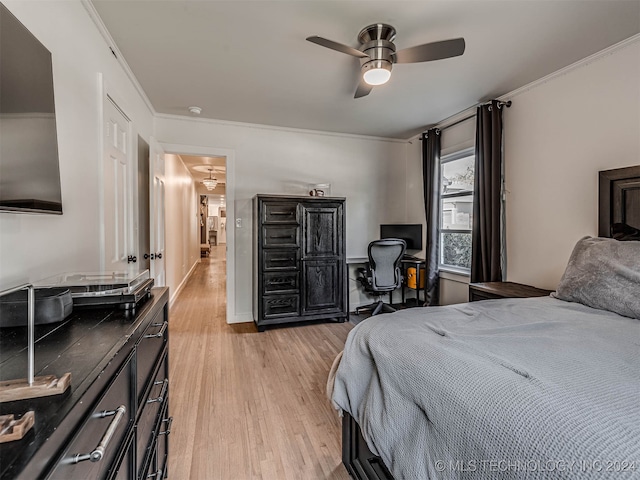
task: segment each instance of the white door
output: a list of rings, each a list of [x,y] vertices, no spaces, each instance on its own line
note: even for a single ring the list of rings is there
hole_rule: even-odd
[[[104,244],[104,271],[122,271],[127,270],[129,256],[135,255],[135,247],[133,243],[132,165],[131,154],[131,122],[108,95],[104,103],[104,121],[103,186]]]
[[[155,286],[166,286],[165,264],[166,256],[165,241],[165,156],[164,152],[157,142],[153,138],[151,143],[150,180],[150,190],[151,194],[150,209],[151,229],[150,227],[151,239],[151,275],[155,280]]]

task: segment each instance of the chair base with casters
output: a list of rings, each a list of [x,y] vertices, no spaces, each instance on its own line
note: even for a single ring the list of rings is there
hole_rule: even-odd
[[[371,310],[371,317],[380,313],[392,313],[397,310],[390,305],[385,303],[381,300],[368,305],[356,307],[355,312],[356,316],[360,314],[361,310]]]

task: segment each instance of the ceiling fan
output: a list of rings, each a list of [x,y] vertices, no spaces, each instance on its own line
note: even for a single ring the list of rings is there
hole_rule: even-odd
[[[429,43],[408,48],[397,51],[393,42],[396,34],[395,28],[387,24],[378,23],[367,26],[358,35],[360,45],[357,49],[319,36],[311,36],[305,39],[313,43],[359,58],[361,65],[361,79],[353,98],[358,98],[368,95],[374,86],[386,83],[391,76],[392,64],[397,63],[416,63],[443,59],[463,55],[465,48],[465,42],[463,38],[459,38]]]

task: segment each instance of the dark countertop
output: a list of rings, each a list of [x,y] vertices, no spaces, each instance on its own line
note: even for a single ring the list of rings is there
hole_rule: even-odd
[[[168,301],[168,288],[152,288],[150,298],[140,305],[135,315],[127,315],[124,310],[113,308],[76,308],[68,318],[57,324],[35,326],[35,376],[51,374],[60,377],[67,372],[71,372],[71,385],[65,393],[53,396],[0,403],[0,415],[13,414],[18,418],[31,409],[35,412],[35,425],[21,440],[0,444],[0,478],[13,478],[24,471],[27,466],[29,471],[41,471],[46,469],[63,447],[60,442],[89,410],[105,386],[106,380],[115,372],[132,350],[136,341],[150,322]],[[0,328],[0,380],[27,378],[27,327]]]

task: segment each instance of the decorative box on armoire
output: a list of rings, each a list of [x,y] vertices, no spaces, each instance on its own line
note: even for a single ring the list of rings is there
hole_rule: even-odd
[[[253,264],[253,317],[260,332],[268,325],[323,319],[333,319],[343,322],[348,316],[345,246],[345,198],[255,195],[253,203],[254,234]]]

